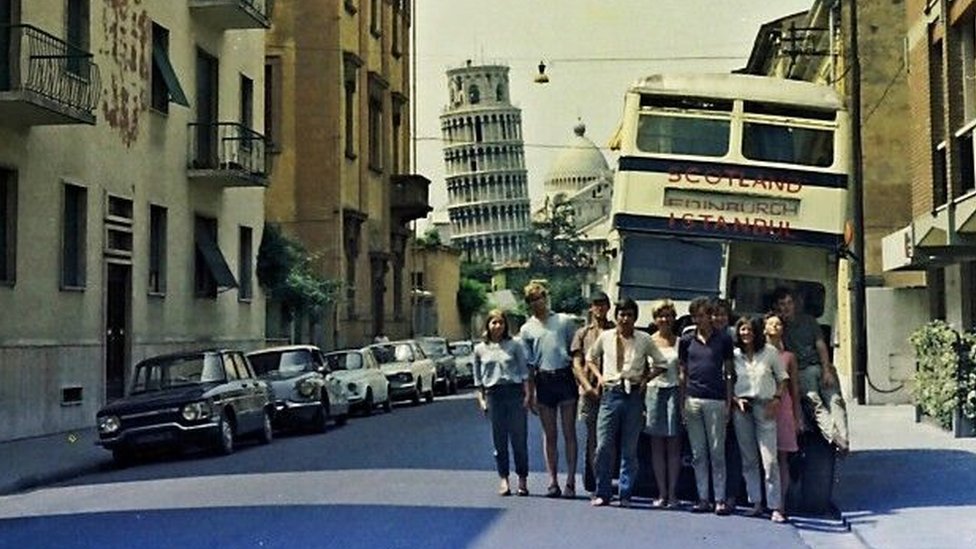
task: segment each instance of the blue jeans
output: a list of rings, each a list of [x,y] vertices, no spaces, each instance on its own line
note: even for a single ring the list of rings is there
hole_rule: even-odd
[[[643,400],[639,390],[635,386],[629,395],[620,388],[607,388],[602,395],[597,423],[597,436],[598,440],[596,464],[596,497],[610,500],[612,490],[611,479],[611,464],[616,439],[619,431],[621,444],[620,453],[621,465],[618,485],[620,500],[630,499],[638,471],[637,446],[640,433],[643,426],[642,415]]]
[[[526,477],[528,473],[527,426],[527,412],[523,406],[524,392],[522,384],[513,383],[492,387],[487,390],[488,413],[491,422],[496,468],[500,477],[508,477],[510,472],[509,453],[509,442],[511,444],[515,465],[515,470],[518,477]]]

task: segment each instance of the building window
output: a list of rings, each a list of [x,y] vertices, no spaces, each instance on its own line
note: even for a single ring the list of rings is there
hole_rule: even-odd
[[[90,38],[89,30],[90,16],[89,0],[68,0],[66,14],[66,36],[69,47],[68,55],[66,59],[66,65],[68,72],[87,79],[88,75]]]
[[[149,256],[149,268],[148,289],[149,293],[159,295],[166,294],[166,266],[167,244],[167,208],[150,204],[150,230],[149,239],[150,243]]]
[[[240,76],[240,122],[246,129],[253,129],[253,80],[242,74]]]
[[[399,58],[402,54],[403,49],[401,44],[403,33],[402,29],[403,23],[403,0],[394,0],[393,5],[392,33],[391,40],[391,52],[394,57]]]
[[[391,173],[397,174],[404,173],[406,167],[401,165],[404,156],[401,150],[405,141],[403,120],[403,116],[407,109],[407,105],[406,98],[400,94],[393,94],[392,99],[392,110],[391,121],[392,125],[391,164]]]
[[[87,198],[87,190],[83,187],[65,183],[63,191],[61,269],[61,289],[75,289],[84,288],[86,284]]]
[[[374,37],[378,37],[381,35],[382,27],[382,0],[370,0],[370,31]]]
[[[189,103],[175,73],[169,58],[169,31],[156,23],[152,23],[152,62],[150,107],[161,113],[168,113],[168,105],[171,101],[189,108]]]
[[[0,285],[13,285],[16,279],[16,239],[17,217],[17,193],[16,172],[0,169]]]
[[[470,104],[474,105],[480,103],[480,88],[476,85],[473,84],[469,86],[468,93],[468,99]]]
[[[358,11],[358,0],[344,0],[344,6],[346,10],[350,15],[355,15]]]
[[[270,151],[275,152],[280,150],[281,140],[281,125],[282,87],[281,58],[276,56],[268,56],[265,63],[264,97],[264,123],[265,135],[269,142],[268,147]]]
[[[194,274],[194,289],[196,297],[216,298],[217,292],[217,281],[208,265],[204,249],[204,242],[218,242],[217,237],[218,224],[216,219],[199,216],[195,216],[195,232],[194,236],[196,244],[195,249]]]
[[[252,278],[253,266],[253,232],[250,227],[242,226],[239,229],[239,256],[238,267],[239,299],[244,300],[250,300],[253,296]]]
[[[382,99],[372,95],[369,99],[369,117],[368,122],[369,126],[368,130],[369,134],[369,167],[374,170],[378,171],[382,171],[382,145],[383,133],[382,110]]]
[[[413,290],[423,290],[425,281],[424,280],[424,271],[415,271],[411,273],[411,285]],[[470,261],[470,250],[468,256]]]
[[[349,159],[355,159],[357,146],[356,133],[356,121],[358,114],[356,95],[357,89],[358,70],[362,65],[362,61],[352,53],[346,52],[344,56],[344,97],[345,101],[344,116],[345,154]]]

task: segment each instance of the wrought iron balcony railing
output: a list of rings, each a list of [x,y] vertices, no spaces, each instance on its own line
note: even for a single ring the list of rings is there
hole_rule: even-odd
[[[14,113],[10,119],[24,119],[30,124],[53,124],[78,122],[94,124],[94,111],[97,106],[100,93],[100,75],[92,54],[69,44],[53,35],[31,25],[19,24],[15,25],[0,25],[0,103],[9,103],[3,107],[5,114],[11,114],[10,102],[25,103],[24,109],[41,109],[52,111],[48,116],[28,112]]]
[[[189,166],[189,176],[193,178],[218,180],[224,186],[266,186],[268,179],[266,141],[264,136],[238,123],[212,123],[208,124],[192,123],[189,126]]]

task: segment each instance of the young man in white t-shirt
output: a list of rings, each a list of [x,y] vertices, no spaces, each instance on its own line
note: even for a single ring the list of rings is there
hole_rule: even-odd
[[[643,390],[647,381],[665,371],[666,359],[647,333],[634,330],[639,308],[632,299],[624,298],[617,303],[615,312],[616,328],[602,332],[590,350],[587,359],[588,366],[602,389],[602,393],[597,423],[596,494],[592,501],[593,506],[606,506],[611,500],[611,464],[614,442],[620,432],[620,453],[619,498],[621,507],[629,507],[638,469],[637,445],[642,426]]]

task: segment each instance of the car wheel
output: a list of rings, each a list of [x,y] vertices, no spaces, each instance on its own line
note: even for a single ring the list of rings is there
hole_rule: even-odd
[[[419,405],[422,393],[421,388],[421,381],[418,381],[413,394],[411,400],[414,405]]]
[[[349,415],[348,413],[344,413],[346,414],[337,415],[335,421],[336,425],[338,426],[342,426],[346,424],[348,419]]]
[[[372,415],[373,411],[375,405],[371,389],[367,389],[367,392],[364,399],[363,404],[363,413],[366,417]]]
[[[322,402],[320,406],[317,409],[311,424],[312,431],[318,433],[324,433],[327,429],[330,414],[328,400]]]
[[[233,422],[222,412],[218,425],[218,437],[216,442],[217,449],[220,454],[227,455],[232,454],[235,448],[234,441],[234,429]]]
[[[258,439],[261,444],[270,444],[273,439],[273,427],[270,413],[266,410],[263,411],[263,425],[260,433]]]
[[[433,402],[435,394],[434,395],[435,387],[435,382],[433,377],[430,382],[428,390],[425,394],[425,402],[429,403]]]
[[[112,450],[113,459],[116,466],[121,467],[126,467],[132,465],[135,461],[135,453],[133,450],[126,448],[117,448]]]
[[[392,412],[392,403],[390,398],[388,394],[387,398],[382,405],[383,410],[386,414]]]
[[[452,377],[450,380],[450,391],[449,391],[451,395],[454,395],[458,393],[458,381],[456,377]]]

